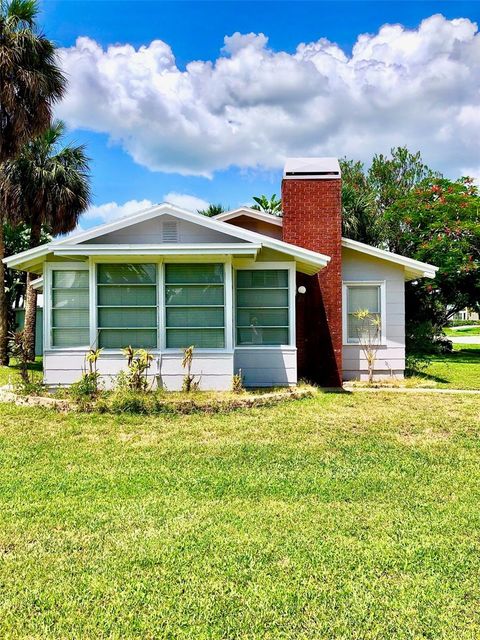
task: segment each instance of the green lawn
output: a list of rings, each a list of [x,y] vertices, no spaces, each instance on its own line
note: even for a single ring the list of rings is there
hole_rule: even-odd
[[[474,336],[480,336],[480,326],[476,326],[464,329],[459,329],[445,328],[444,331],[445,334],[450,337]]]
[[[463,345],[459,344],[454,346],[453,353],[442,356],[435,356],[429,357],[429,364],[427,368],[419,374],[427,380],[436,382],[437,388],[470,389],[480,389],[480,345]]]
[[[472,639],[480,637],[480,419],[478,397],[356,393],[352,394],[319,394],[316,398],[223,415],[160,418],[64,414],[0,404],[0,638],[282,639]]]

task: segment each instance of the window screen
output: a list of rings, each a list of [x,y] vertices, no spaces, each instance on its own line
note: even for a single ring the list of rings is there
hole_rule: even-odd
[[[166,346],[170,348],[185,348],[191,345],[201,348],[223,348],[225,344],[224,311],[224,264],[165,264],[165,302]]]
[[[85,270],[52,270],[51,308],[51,343],[53,347],[86,347],[90,344],[89,329],[89,272]]]
[[[282,345],[289,344],[289,307],[288,270],[238,270],[236,277],[236,329],[238,345]]]
[[[354,343],[359,343],[362,330],[365,330],[365,320],[355,317],[355,313],[362,310],[367,310],[372,317],[381,319],[381,289],[380,285],[348,285],[347,290],[347,342]]]
[[[137,348],[157,348],[157,269],[155,264],[98,264],[97,269],[97,311],[98,343],[99,347],[110,349],[118,349],[130,346]]]

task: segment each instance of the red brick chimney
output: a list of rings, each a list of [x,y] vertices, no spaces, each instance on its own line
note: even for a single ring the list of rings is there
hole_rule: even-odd
[[[313,277],[297,273],[297,287],[304,284],[307,293],[297,295],[296,337],[299,378],[305,377],[324,386],[340,386],[342,381],[342,279],[341,256],[341,173],[337,158],[293,158],[286,161],[282,185],[283,241],[321,253],[331,258],[329,264]]]

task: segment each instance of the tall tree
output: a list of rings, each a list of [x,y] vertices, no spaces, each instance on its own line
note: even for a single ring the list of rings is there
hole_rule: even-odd
[[[219,203],[217,204],[209,204],[206,209],[201,209],[197,210],[198,213],[208,217],[213,217],[220,214],[225,212],[228,209],[223,205]]]
[[[261,211],[272,215],[281,216],[282,214],[282,208],[281,199],[276,196],[278,195],[274,194],[269,198],[264,195],[258,196],[254,196],[253,199],[255,203],[251,208],[255,210]]]
[[[0,173],[3,163],[16,157],[25,143],[46,129],[50,124],[53,105],[64,95],[66,80],[59,67],[54,44],[38,31],[36,25],[38,6],[36,0],[0,0]],[[3,181],[0,175],[0,365],[8,364],[7,336],[8,330],[8,313],[5,289],[5,272],[2,260],[5,255],[5,246],[3,230],[4,224],[9,221],[9,212],[5,209]]]
[[[342,176],[342,234],[350,239],[377,246],[382,243],[383,229],[382,220],[376,203],[375,196],[365,172],[363,163],[344,159],[340,161]]]
[[[3,172],[9,210],[17,212],[16,217],[26,222],[30,228],[30,249],[40,244],[42,228],[47,228],[52,235],[68,233],[76,227],[80,215],[89,206],[90,196],[88,162],[83,145],[77,146],[64,143],[65,126],[63,122],[56,120],[49,129],[26,144],[15,161],[5,162]],[[34,359],[37,292],[30,284],[37,276],[29,273],[27,277],[24,336],[26,352]]]

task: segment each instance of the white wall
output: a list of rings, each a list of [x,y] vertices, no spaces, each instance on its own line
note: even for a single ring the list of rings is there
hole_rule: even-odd
[[[396,377],[403,377],[405,366],[405,335],[404,270],[402,266],[372,257],[350,249],[342,249],[342,281],[362,282],[367,281],[385,281],[386,311],[386,326],[385,345],[378,348],[375,369],[377,377],[383,377],[390,376],[392,371]],[[366,360],[359,345],[347,345],[345,335],[343,343],[343,376],[345,380],[358,379],[366,379],[368,371]]]
[[[295,347],[285,346],[280,347],[268,348],[254,347],[256,348],[236,348],[235,353],[234,367],[237,374],[241,368],[241,370],[245,387],[277,386],[288,386],[295,385],[297,381],[297,351]]]

